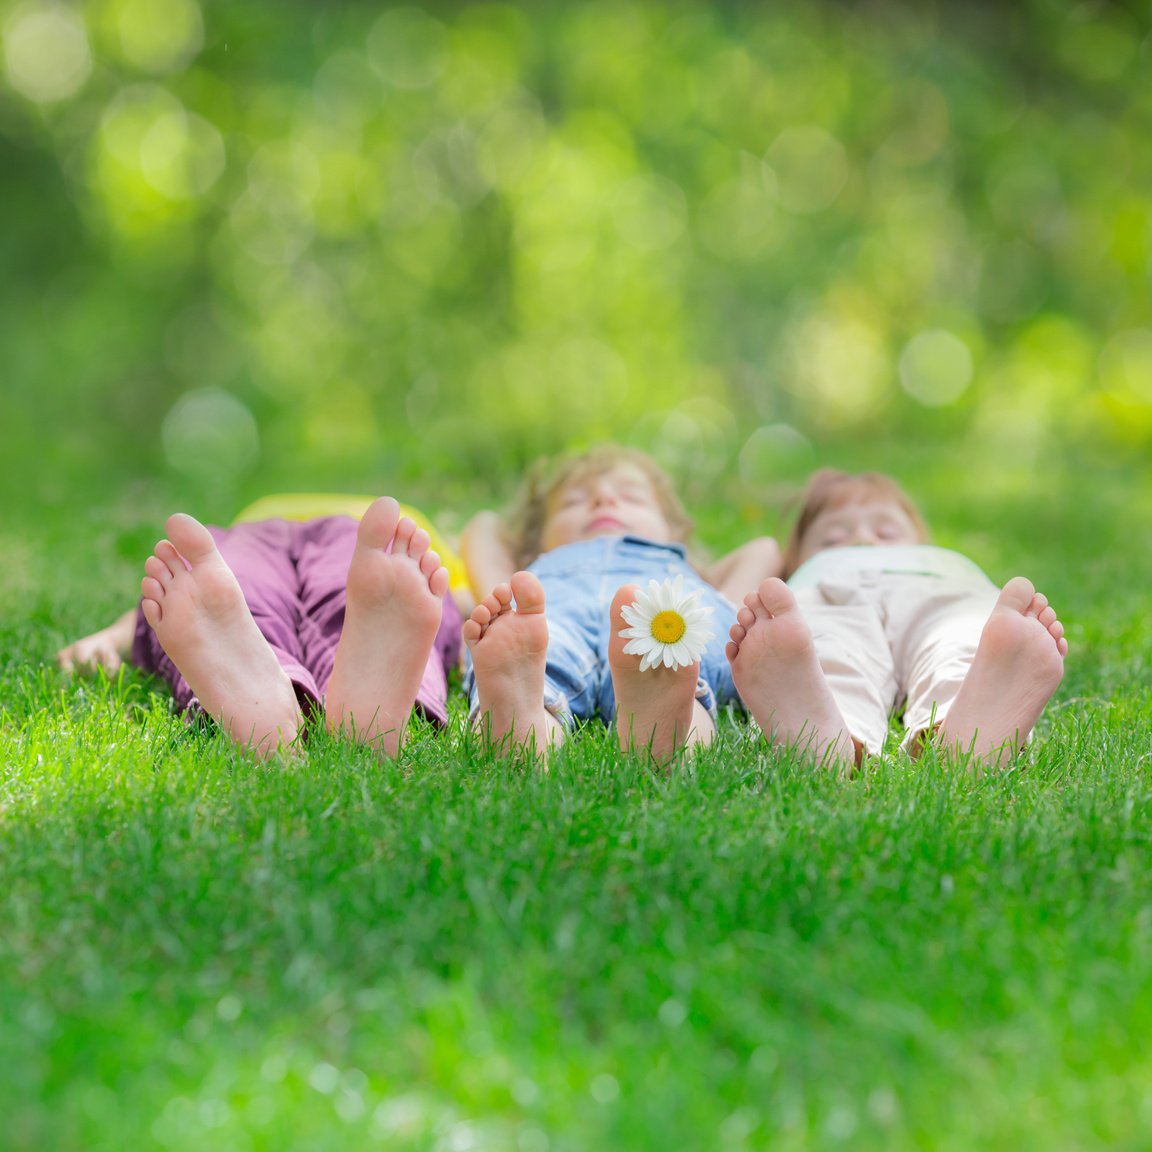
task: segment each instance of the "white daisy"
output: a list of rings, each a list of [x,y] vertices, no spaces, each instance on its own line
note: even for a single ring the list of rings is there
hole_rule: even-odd
[[[651,579],[647,592],[638,592],[637,602],[622,607],[622,614],[629,627],[620,631],[619,635],[629,640],[623,652],[641,655],[640,671],[662,665],[673,670],[695,663],[714,634],[707,626],[713,614],[712,607],[697,605],[698,591],[684,593],[682,575],[661,583]]]

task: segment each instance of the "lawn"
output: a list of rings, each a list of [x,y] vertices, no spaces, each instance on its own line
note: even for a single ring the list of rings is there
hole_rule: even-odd
[[[1152,866],[1152,692],[1149,687],[1152,504],[1146,476],[1093,470],[1066,482],[967,480],[959,463],[939,462],[906,479],[923,495],[941,543],[965,549],[999,580],[1026,571],[1061,609],[1073,647],[1066,677],[1023,763],[977,781],[961,766],[888,754],[845,783],[766,749],[737,717],[724,717],[718,744],[665,776],[619,754],[603,731],[587,731],[558,754],[548,775],[495,757],[469,737],[458,700],[448,735],[417,726],[399,762],[379,764],[361,751],[318,736],[305,762],[260,764],[170,714],[166,694],[131,671],[110,682],[70,681],[49,666],[54,648],[126,607],[159,510],[100,499],[81,516],[47,508],[9,520],[0,586],[0,1102],[3,1149],[418,1149],[569,1150],[1146,1148],[1152,1140]],[[746,527],[727,504],[705,518],[708,544],[731,544]]]

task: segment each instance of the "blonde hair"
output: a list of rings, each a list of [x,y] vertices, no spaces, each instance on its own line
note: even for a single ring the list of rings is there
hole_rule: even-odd
[[[595,478],[621,465],[635,466],[651,484],[660,509],[668,523],[673,541],[686,544],[695,526],[675,491],[671,479],[649,455],[637,449],[616,445],[601,445],[580,453],[540,459],[529,469],[519,494],[507,517],[507,542],[514,556],[517,567],[524,568],[541,554],[544,531],[556,498],[562,489],[573,483]]]
[[[862,502],[870,497],[892,502],[908,516],[919,535],[921,543],[928,543],[930,538],[928,527],[922,515],[910,497],[893,477],[879,472],[852,473],[828,468],[819,470],[812,475],[799,499],[800,509],[784,550],[784,579],[789,578],[799,565],[804,538],[813,522],[823,511]]]

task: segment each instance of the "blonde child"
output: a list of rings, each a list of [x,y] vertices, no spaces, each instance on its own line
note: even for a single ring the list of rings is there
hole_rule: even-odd
[[[65,670],[116,669],[124,659],[167,680],[182,711],[209,715],[232,740],[264,757],[295,742],[308,712],[323,709],[327,728],[393,757],[398,751],[410,713],[415,706],[436,723],[446,721],[447,668],[455,663],[460,641],[460,615],[447,591],[449,575],[430,545],[429,533],[401,513],[395,499],[374,500],[360,520],[350,516],[326,516],[300,522],[272,519],[218,529],[180,512],[167,519],[167,534],[146,562],[139,605],[112,625],[59,651],[58,662]]]
[[[890,712],[902,706],[907,748],[915,755],[929,738],[950,754],[970,754],[989,767],[1011,758],[1023,744],[1061,680],[1068,646],[1055,611],[1027,579],[1018,576],[999,589],[966,556],[929,545],[927,528],[917,509],[895,480],[882,474],[822,470],[812,477],[784,554],[783,580],[771,577],[745,598],[726,646],[739,694],[770,742],[803,748],[835,765],[852,768],[884,745]]]
[[[595,717],[615,725],[621,748],[647,748],[655,760],[665,762],[681,747],[710,743],[714,736],[716,704],[736,699],[732,678],[720,639],[713,639],[696,665],[640,669],[640,656],[625,653],[623,607],[635,601],[638,584],[678,577],[716,612],[712,630],[718,638],[735,619],[735,601],[781,563],[775,540],[753,540],[702,572],[689,563],[685,546],[693,526],[665,473],[645,453],[609,445],[576,457],[544,464],[529,479],[510,528],[494,513],[482,513],[465,526],[460,547],[474,589],[492,588],[464,623],[463,636],[471,658],[470,689],[473,716],[491,740],[546,750],[561,743],[575,721]]]

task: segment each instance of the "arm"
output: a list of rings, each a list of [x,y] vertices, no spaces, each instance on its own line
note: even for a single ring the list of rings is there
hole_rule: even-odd
[[[56,659],[60,668],[68,672],[93,672],[101,668],[108,674],[115,673],[130,656],[135,634],[136,609],[132,608],[107,627],[74,642],[57,652]]]
[[[480,511],[464,525],[460,535],[460,550],[472,589],[478,598],[483,598],[497,585],[509,581],[516,570],[515,560],[505,540],[503,520],[496,512]]]
[[[732,602],[739,605],[747,594],[757,589],[762,581],[768,578],[781,575],[783,568],[782,554],[776,539],[769,537],[757,537],[733,550],[703,570],[704,577]]]

